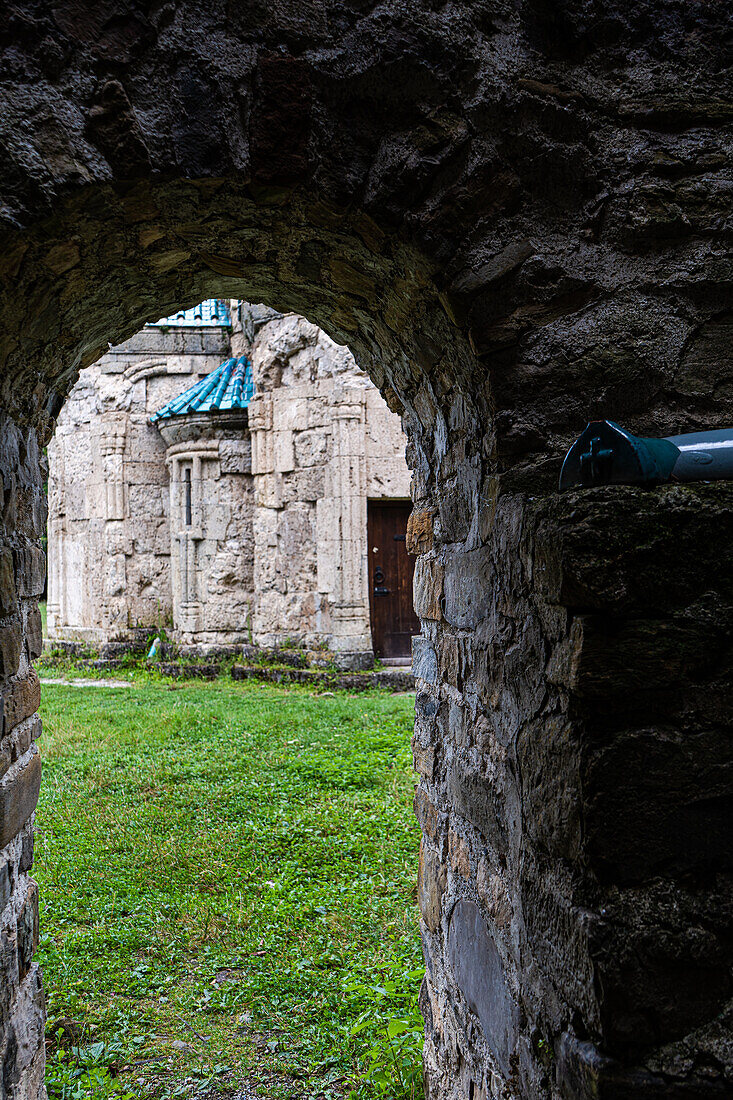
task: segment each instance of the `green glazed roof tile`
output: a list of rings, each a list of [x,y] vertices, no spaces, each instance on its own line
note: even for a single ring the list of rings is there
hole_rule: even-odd
[[[251,363],[246,356],[227,360],[203,379],[169,402],[150,417],[151,424],[161,420],[193,413],[214,413],[247,408],[254,394],[254,387]]]

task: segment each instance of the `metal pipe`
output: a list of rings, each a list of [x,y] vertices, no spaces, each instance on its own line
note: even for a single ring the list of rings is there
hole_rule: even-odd
[[[612,421],[605,420],[590,423],[568,451],[562,466],[559,482],[560,490],[611,484],[630,484],[653,485],[671,481],[703,481],[733,479],[733,427],[711,431],[660,438],[636,437]]]

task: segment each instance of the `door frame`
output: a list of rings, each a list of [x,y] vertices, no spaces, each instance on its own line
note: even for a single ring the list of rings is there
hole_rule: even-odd
[[[373,587],[372,546],[369,537],[369,519],[371,506],[377,506],[386,509],[408,507],[411,513],[413,506],[412,497],[386,497],[366,496],[366,531],[367,553],[367,581],[369,612],[369,625],[373,651],[376,659],[382,659],[382,655],[378,653],[375,635],[373,608]],[[411,607],[414,613],[414,603],[411,595],[410,599]]]

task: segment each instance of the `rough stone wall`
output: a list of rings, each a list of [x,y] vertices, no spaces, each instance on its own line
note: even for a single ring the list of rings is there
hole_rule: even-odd
[[[417,512],[410,539],[419,556],[415,602],[424,621],[416,741],[425,837],[420,884],[429,980],[426,986],[428,1088],[441,1100],[471,1100],[486,1090],[503,1100],[721,1097],[730,1092],[730,932],[724,933],[732,860],[719,819],[732,788],[723,753],[730,727],[730,513],[726,486],[554,496],[561,451],[590,416],[606,415],[647,434],[710,427],[732,417],[729,338],[731,317],[729,16],[724,4],[561,0],[355,3],[230,5],[183,0],[153,8],[113,0],[98,8],[17,0],[2,39],[0,389],[8,425],[3,434],[3,546],[19,553],[36,546],[40,472],[33,457],[81,368],[155,318],[214,294],[258,301],[302,314],[351,350],[405,421]],[[10,648],[3,668],[5,705],[31,681],[12,654],[33,644],[34,603],[21,565],[1,626]],[[16,1065],[11,1013],[26,1013],[28,987],[12,968],[6,980],[2,1054],[9,1098],[40,1096],[37,1076]],[[13,928],[19,888],[15,878],[4,926]],[[30,798],[10,826],[18,836],[33,806]],[[14,805],[15,775],[3,791],[3,807]],[[1,857],[12,866],[13,839]]]
[[[156,427],[149,423],[149,416],[178,393],[218,366],[229,350],[228,330],[197,328],[166,328],[150,326],[110,351],[83,372],[60,413],[54,437],[49,444],[49,575],[48,628],[50,640],[83,640],[98,643],[126,637],[133,628],[170,624],[172,611],[168,472],[165,463],[165,446]]]
[[[353,662],[372,655],[367,566],[367,498],[410,498],[410,478],[404,457],[405,441],[400,422],[345,347],[339,347],[324,332],[300,316],[275,316],[260,326],[251,352],[257,395],[250,407],[256,499],[255,524],[255,593],[254,640],[269,647],[291,639],[311,647],[324,643]]]
[[[428,973],[421,1000],[427,1023],[426,1062],[428,1097],[720,1097],[730,1091],[726,1054],[731,986],[728,936],[730,799],[724,774],[730,765],[732,552],[725,548],[723,572],[716,529],[733,530],[733,489],[721,482],[707,486],[675,486],[648,493],[622,488],[576,492],[529,506],[511,494],[498,501],[488,542],[458,563],[434,548],[419,556],[415,594],[424,602],[429,588],[436,610],[414,650],[418,684],[414,754],[420,780],[414,806],[424,831],[418,886]],[[432,517],[417,512],[411,524],[413,552],[431,529]]]
[[[42,458],[33,429],[20,430],[3,415],[0,419],[3,464],[2,503],[6,523],[10,520],[10,530],[0,552],[0,663],[4,681],[0,762],[0,1004],[2,1087],[7,1097],[29,1100],[45,1097],[44,1078],[45,1003],[40,968],[33,960],[39,933],[38,887],[29,874],[33,861],[34,839],[34,812],[41,783],[41,760],[37,742],[42,730],[37,711],[40,700],[40,682],[31,664],[42,652],[42,631],[38,600],[44,589],[45,559],[38,543],[46,524],[46,504],[42,481]]]

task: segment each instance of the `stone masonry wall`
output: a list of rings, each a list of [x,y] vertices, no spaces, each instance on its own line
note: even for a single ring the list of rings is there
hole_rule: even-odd
[[[372,654],[367,567],[367,498],[410,499],[410,479],[404,456],[406,442],[399,421],[345,347],[339,347],[321,330],[300,316],[274,317],[260,327],[251,352],[258,394],[250,407],[255,483],[255,593],[254,641],[269,647],[291,639],[310,646],[325,644],[352,660]]]
[[[366,565],[366,498],[410,499],[401,423],[348,352],[303,318],[233,302],[233,335],[226,329],[149,326],[84,371],[61,412],[49,451],[49,639],[101,642],[122,638],[135,627],[171,627],[182,645],[224,645],[252,641],[274,646],[290,638],[307,645],[331,644],[355,654],[371,652]],[[269,419],[260,440],[256,499],[253,491],[250,435],[246,416],[241,424],[219,417],[175,418],[170,424],[150,425],[149,416],[228,357],[235,347],[252,357],[260,396],[255,402]],[[338,455],[334,427],[348,406],[355,412],[355,481],[351,482]],[[184,516],[184,475],[192,478],[193,524],[188,528]]]
[[[217,366],[228,353],[229,332],[223,329],[149,327],[110,351],[84,371],[61,412],[53,439],[49,444],[49,575],[48,628],[50,640],[84,640],[97,643],[123,638],[135,627],[170,626],[172,607],[170,561],[169,479],[165,464],[165,446],[156,427],[147,422],[150,414]]]
[[[437,547],[423,549],[432,520],[418,511],[411,522],[411,550],[423,550],[416,573],[416,602],[437,608],[414,650],[418,686],[414,754],[420,780],[414,806],[424,832],[418,887],[428,972],[421,1000],[427,1023],[425,1059],[428,1097],[701,1097],[725,1095],[728,1070],[719,1044],[729,1025],[730,978],[728,792],[715,770],[729,768],[732,697],[731,549],[720,559],[716,529],[733,523],[733,489],[720,485],[671,487],[645,493],[623,488],[577,492],[530,507],[510,495],[498,503],[488,543],[458,564]]]
[[[0,931],[0,1019],[3,1035],[0,1057],[2,1061],[2,1087],[7,1097],[29,1100],[45,1097],[44,1074],[45,1001],[40,969],[33,959],[39,936],[38,887],[29,874],[33,861],[34,839],[33,815],[41,783],[41,760],[37,742],[42,730],[37,711],[40,700],[40,682],[31,664],[42,652],[42,631],[38,600],[44,589],[45,559],[38,543],[46,524],[46,505],[42,482],[42,458],[34,430],[19,430],[4,415],[0,420],[3,472],[0,500],[5,520],[11,527],[0,551],[0,663],[5,685],[2,700],[2,735],[0,741]]]
[[[555,494],[562,452],[588,419],[605,415],[647,435],[712,427],[733,419],[730,365],[733,271],[729,218],[732,100],[727,6],[674,0],[478,2],[279,0],[262,7],[177,0],[159,6],[113,0],[100,6],[16,0],[2,34],[0,332],[3,606],[0,621],[4,710],[3,750],[12,755],[15,729],[36,730],[37,684],[27,665],[39,649],[35,557],[44,522],[39,452],[80,369],[157,317],[217,294],[299,313],[349,347],[405,424],[416,508],[409,537],[418,557],[414,595],[424,630],[415,652],[418,684],[415,747],[423,841],[419,890],[428,978],[425,987],[427,1088],[433,1100],[707,1100],[731,1094],[730,830],[720,824],[730,805],[730,485]],[[36,755],[23,739],[0,787],[8,894],[0,925],[9,945],[0,1015],[2,1085],[8,1100],[42,1099],[41,1001],[32,960],[37,899],[22,852],[35,800]]]

